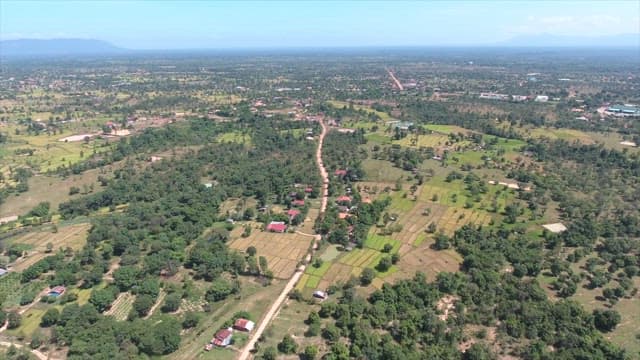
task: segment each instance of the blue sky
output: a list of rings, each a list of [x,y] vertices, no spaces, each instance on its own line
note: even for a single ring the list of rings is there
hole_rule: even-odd
[[[136,1],[51,1],[0,0],[0,39],[32,38],[90,38],[106,40],[122,47],[144,49],[327,46],[365,46],[480,45],[496,43],[515,36],[545,33],[572,36],[596,36],[626,33],[640,33],[640,1],[520,1],[355,1],[351,2],[335,1],[314,2],[310,1]]]

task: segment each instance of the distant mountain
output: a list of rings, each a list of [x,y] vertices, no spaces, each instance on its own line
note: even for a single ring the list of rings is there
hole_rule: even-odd
[[[640,33],[636,34],[624,34],[607,36],[595,37],[567,36],[563,36],[547,34],[521,35],[500,43],[496,45],[507,46],[530,47],[640,47]]]
[[[106,41],[90,39],[52,39],[48,40],[32,39],[20,39],[18,40],[8,40],[0,41],[0,57],[27,57],[50,56],[92,55],[103,54],[114,54],[127,52],[128,50],[118,47]]]

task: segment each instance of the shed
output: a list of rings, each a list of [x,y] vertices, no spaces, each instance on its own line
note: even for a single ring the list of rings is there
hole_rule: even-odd
[[[255,326],[254,322],[247,319],[242,318],[235,320],[234,327],[236,330],[249,332],[252,331]]]
[[[272,221],[271,223],[267,225],[266,230],[272,232],[282,233],[286,231],[287,227],[285,223],[283,222]]]
[[[325,291],[317,290],[313,292],[313,296],[320,299],[324,300],[328,298],[328,294]]]
[[[51,289],[50,290],[47,295],[49,296],[56,297],[63,295],[65,293],[66,289],[64,286],[57,286]]]

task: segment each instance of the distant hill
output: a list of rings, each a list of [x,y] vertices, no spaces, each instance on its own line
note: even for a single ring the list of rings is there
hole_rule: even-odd
[[[568,36],[561,36],[549,34],[521,35],[500,43],[496,45],[507,46],[530,47],[640,47],[640,33],[638,34],[625,34],[596,37]]]
[[[0,56],[5,57],[21,57],[54,56],[77,55],[114,54],[127,52],[128,50],[118,47],[106,41],[90,39],[52,39],[48,40],[32,39],[20,39],[18,40],[8,40],[0,41]]]

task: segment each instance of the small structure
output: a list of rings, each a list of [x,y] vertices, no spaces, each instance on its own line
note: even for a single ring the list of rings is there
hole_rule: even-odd
[[[336,171],[335,169],[334,175],[339,177],[346,176],[347,174],[347,170],[343,169],[337,169]]]
[[[280,233],[284,233],[286,231],[287,227],[285,223],[284,222],[272,221],[271,223],[267,225],[266,230],[272,232]]]
[[[228,329],[223,329],[218,331],[215,335],[211,342],[212,345],[220,347],[225,347],[231,344],[232,336],[232,329],[230,328],[226,328]]]
[[[306,187],[305,189],[305,193],[311,193],[313,192],[313,188],[311,187]]]
[[[305,201],[303,200],[299,200],[295,199],[297,200],[293,200],[291,204],[296,207],[303,207],[305,205]]]
[[[150,162],[154,163],[155,162],[161,161],[163,158],[159,156],[151,156],[150,158]]]
[[[325,291],[317,290],[313,292],[313,297],[318,298],[324,300],[328,298],[328,294]]]
[[[0,276],[3,276],[7,274],[8,272],[8,270],[1,268],[0,269]]]
[[[539,95],[535,97],[534,101],[537,102],[548,102],[549,98],[548,96],[544,95]]]
[[[289,218],[293,218],[297,216],[302,213],[299,210],[295,209],[291,209],[287,211],[287,216],[288,214]]]
[[[339,212],[339,219],[346,219],[352,215],[348,213],[341,212],[340,214]]]
[[[63,286],[57,286],[53,288],[46,294],[49,296],[54,297],[58,297],[64,294],[66,290],[67,289]]]
[[[542,227],[551,232],[556,233],[560,233],[566,231],[567,229],[565,225],[561,223],[552,223],[554,224],[550,224],[542,225]]]
[[[242,318],[235,320],[234,327],[236,330],[249,332],[252,331],[255,326],[255,323],[247,319]]]
[[[336,199],[336,202],[341,203],[351,203],[352,200],[351,197],[344,195],[340,196]]]

